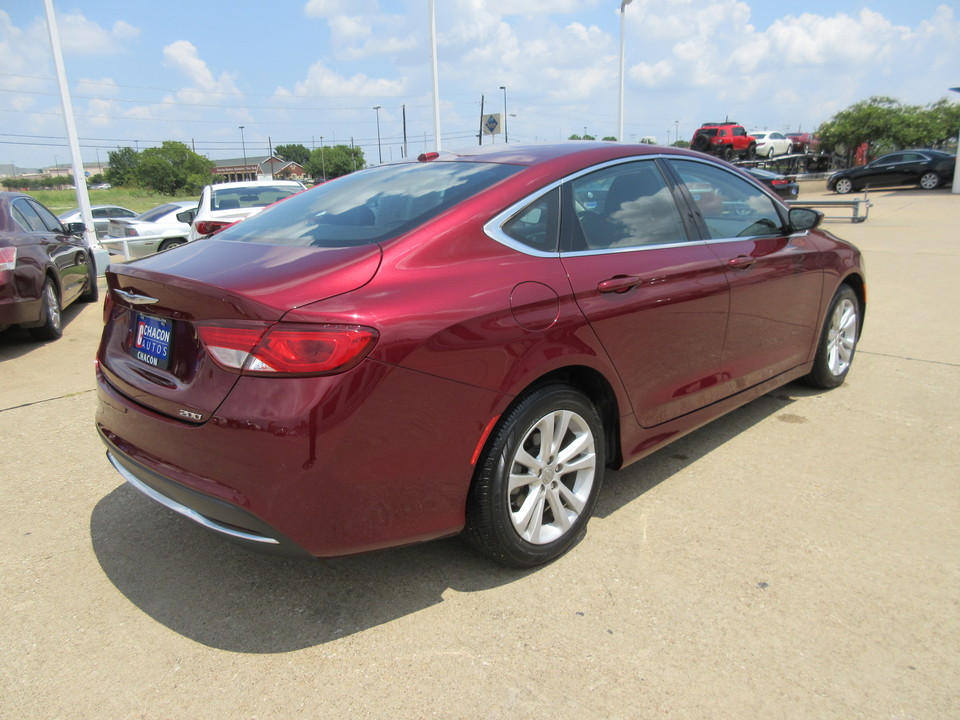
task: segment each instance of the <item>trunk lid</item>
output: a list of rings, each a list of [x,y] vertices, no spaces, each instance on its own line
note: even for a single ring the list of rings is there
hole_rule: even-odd
[[[380,265],[381,253],[378,245],[333,249],[227,242],[207,238],[133,263],[112,265],[107,273],[108,293],[106,322],[98,355],[103,374],[117,390],[150,409],[189,422],[204,422],[211,416],[240,377],[216,364],[204,349],[196,330],[197,324],[259,324],[265,328],[281,320],[287,311],[357,289],[371,280]]]

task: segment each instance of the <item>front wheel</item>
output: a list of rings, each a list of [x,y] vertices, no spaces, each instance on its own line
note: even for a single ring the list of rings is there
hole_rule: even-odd
[[[582,538],[601,486],[605,465],[604,430],[596,409],[585,395],[565,385],[549,385],[536,390],[525,396],[506,413],[495,429],[479,461],[468,499],[464,539],[483,554],[501,564],[514,567],[533,567],[553,560],[568,550]]]
[[[939,176],[933,172],[926,172],[920,177],[919,184],[922,189],[929,190],[935,189],[940,183]]]
[[[802,381],[813,387],[827,389],[836,387],[843,383],[852,363],[859,337],[860,323],[860,303],[856,294],[848,285],[841,285],[837,291],[831,304],[820,338],[812,370]]]
[[[852,181],[848,178],[842,178],[838,180],[837,179],[834,189],[838,194],[846,194],[850,193],[853,189],[853,185]]]

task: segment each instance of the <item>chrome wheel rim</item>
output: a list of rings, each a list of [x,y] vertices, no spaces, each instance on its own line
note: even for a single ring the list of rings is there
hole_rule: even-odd
[[[850,180],[846,179],[842,179],[837,181],[836,188],[837,192],[844,194],[849,192],[852,188],[852,184]]]
[[[58,331],[61,327],[61,315],[56,292],[51,284],[46,284],[44,291],[44,303],[46,307],[47,317],[50,325]]]
[[[928,173],[921,176],[920,184],[923,189],[931,189],[935,188],[938,182],[938,179],[936,175],[932,173]]]
[[[856,345],[857,333],[857,321],[856,306],[850,298],[844,298],[837,305],[833,312],[828,330],[827,349],[827,364],[831,373],[836,376],[842,375],[850,366]]]
[[[595,479],[597,458],[594,435],[585,419],[578,414],[568,410],[556,410],[543,417],[528,430],[511,461],[508,488],[508,502],[511,521],[516,532],[526,541],[538,545],[550,543],[564,536],[574,525],[586,506]]]

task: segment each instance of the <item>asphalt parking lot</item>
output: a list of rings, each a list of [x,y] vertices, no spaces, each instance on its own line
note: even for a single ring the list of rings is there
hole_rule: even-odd
[[[94,430],[93,359],[101,323],[99,305],[67,308],[62,340],[36,345],[19,329],[0,334],[0,435],[3,439],[0,577],[0,718],[550,718],[883,718],[960,718],[960,338],[955,312],[960,305],[960,196],[941,191],[876,191],[867,223],[829,222],[828,228],[864,250],[869,292],[865,332],[846,385],[822,394],[791,383],[607,479],[585,541],[560,560],[536,571],[513,571],[491,566],[455,539],[326,562],[281,560],[235,547],[139,495],[110,467]],[[819,188],[803,186],[801,198],[817,197]]]

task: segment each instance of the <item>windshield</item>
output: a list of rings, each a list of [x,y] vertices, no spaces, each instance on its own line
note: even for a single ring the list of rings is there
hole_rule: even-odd
[[[299,246],[346,247],[375,243],[398,236],[520,170],[520,166],[480,163],[441,162],[437,163],[416,163],[382,166],[347,175],[286,200],[219,233],[217,240]]]

